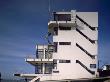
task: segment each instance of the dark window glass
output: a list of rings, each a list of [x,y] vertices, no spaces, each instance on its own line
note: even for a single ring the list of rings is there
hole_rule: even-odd
[[[71,45],[71,42],[59,42],[59,45]]]
[[[58,52],[57,51],[58,42],[54,42],[54,52]]]
[[[54,21],[71,21],[71,14],[54,14]]]
[[[38,74],[42,74],[43,73],[42,68],[43,64],[42,63],[38,64],[40,63],[36,63],[35,69],[35,73]]]
[[[70,60],[59,60],[59,63],[70,63]]]
[[[96,64],[90,64],[90,68],[96,68]]]
[[[59,29],[62,30],[71,30],[71,27],[65,27],[59,26]]]
[[[59,73],[59,71],[53,71],[53,73]]]
[[[58,27],[54,27],[54,35],[58,35]]]
[[[43,73],[47,74],[51,74],[52,72],[53,64],[51,63],[45,63],[45,72]]]

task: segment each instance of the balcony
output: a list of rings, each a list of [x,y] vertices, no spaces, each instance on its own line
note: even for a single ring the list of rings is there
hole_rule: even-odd
[[[36,49],[37,47],[36,52],[36,58],[39,59],[52,59],[53,54],[54,50],[54,45],[37,45]]]
[[[59,14],[54,13],[54,19],[48,23],[49,31],[50,33],[52,31],[54,27],[60,27],[58,26],[67,27],[75,27],[76,25],[76,23],[75,22],[71,20],[71,14],[67,13]]]
[[[37,63],[53,63],[53,59],[42,59],[30,58],[26,58],[25,61],[35,66]]]
[[[52,57],[53,59],[53,53],[55,50],[54,51],[54,46],[52,45],[37,45],[36,48],[37,48],[36,51],[36,55],[32,55],[25,58],[25,61],[33,65],[36,65],[38,63],[52,63],[53,61]],[[32,56],[33,56],[33,57],[32,58]]]

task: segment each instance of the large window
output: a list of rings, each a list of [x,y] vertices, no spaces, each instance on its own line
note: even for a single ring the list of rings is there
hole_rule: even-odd
[[[58,27],[54,27],[54,35],[58,35]]]
[[[59,63],[71,63],[70,60],[59,60]]]
[[[51,74],[52,72],[53,64],[51,63],[45,63],[45,72],[43,73],[47,74]]]
[[[59,42],[59,45],[71,45],[71,42]]]
[[[57,21],[71,21],[71,14],[54,14],[54,20]]]
[[[90,64],[90,68],[96,68],[96,64]]]
[[[62,30],[71,30],[71,27],[65,27],[59,26],[59,29]]]
[[[42,63],[36,63],[35,69],[35,73],[38,74],[42,74],[43,73],[42,69],[43,65]]]
[[[58,42],[54,42],[54,52],[57,52]]]

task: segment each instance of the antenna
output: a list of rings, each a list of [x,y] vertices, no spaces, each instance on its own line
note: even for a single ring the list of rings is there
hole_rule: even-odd
[[[50,0],[49,0],[48,5],[48,10],[50,13]]]
[[[48,9],[49,15],[49,19],[50,21],[51,13],[50,2],[50,0],[48,0]]]

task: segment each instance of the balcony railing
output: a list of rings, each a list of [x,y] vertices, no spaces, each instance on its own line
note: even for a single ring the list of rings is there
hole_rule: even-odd
[[[41,47],[39,48],[38,46],[36,53],[36,58],[39,59],[52,59],[53,55],[53,52],[55,52],[55,48],[54,45],[48,45],[45,47]]]

